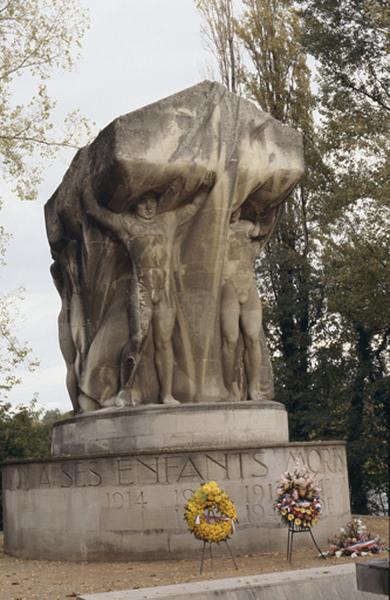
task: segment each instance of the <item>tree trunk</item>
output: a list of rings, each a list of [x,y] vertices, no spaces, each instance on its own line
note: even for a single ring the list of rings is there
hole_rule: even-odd
[[[363,468],[365,459],[363,437],[364,411],[364,404],[367,383],[369,380],[372,368],[371,365],[371,354],[370,345],[371,337],[369,332],[359,325],[355,325],[356,339],[357,368],[352,391],[349,433],[348,440],[349,475],[350,479],[352,511],[357,514],[367,514],[368,510],[367,497],[367,491],[364,487],[364,481]]]

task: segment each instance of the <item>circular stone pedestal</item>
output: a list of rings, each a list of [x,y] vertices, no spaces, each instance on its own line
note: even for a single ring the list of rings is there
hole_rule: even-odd
[[[218,448],[241,448],[250,445],[265,445],[285,443],[289,441],[287,413],[283,404],[275,402],[256,403],[249,401],[238,403],[168,405],[149,405],[143,407],[115,409],[110,408],[84,414],[54,424],[52,439],[52,456],[89,456],[103,453],[107,455],[137,451],[159,451],[171,449],[202,449],[212,446]]]
[[[63,458],[8,464],[3,469],[4,543],[5,552],[22,558],[79,561],[115,561],[177,559],[201,556],[202,543],[189,533],[184,520],[184,506],[194,490],[203,482],[214,480],[227,492],[236,505],[239,523],[230,543],[235,555],[256,552],[286,552],[287,531],[273,507],[276,495],[276,485],[281,473],[294,468],[296,459],[304,462],[318,477],[322,490],[323,513],[314,531],[317,542],[326,546],[327,538],[350,519],[348,483],[344,442],[317,442],[274,446],[216,450],[210,449],[175,452],[163,451],[151,453],[135,452],[127,455]],[[303,535],[293,542],[298,545],[312,544]]]
[[[273,508],[278,480],[282,472],[293,469],[297,460],[317,474],[322,489],[323,513],[316,530],[316,538],[319,543],[325,542],[329,534],[345,524],[350,516],[345,447],[343,442],[288,443],[287,412],[281,404],[244,402],[239,404],[157,406],[129,409],[105,410],[76,417],[56,424],[53,431],[52,458],[45,460],[21,461],[4,465],[3,472],[4,546],[7,553],[24,558],[81,561],[147,560],[200,555],[202,544],[189,533],[184,520],[184,506],[193,492],[202,482],[214,480],[228,493],[237,508],[239,524],[231,542],[234,553],[286,551],[287,532]],[[297,540],[298,545],[306,540]]]

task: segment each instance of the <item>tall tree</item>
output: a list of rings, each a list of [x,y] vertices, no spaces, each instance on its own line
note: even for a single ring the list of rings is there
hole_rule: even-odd
[[[207,48],[212,54],[217,62],[219,75],[220,78],[228,90],[236,93],[240,93],[240,77],[241,59],[240,46],[237,37],[234,25],[234,11],[233,0],[195,0],[196,6],[203,19],[201,30]]]
[[[389,160],[390,146],[387,131],[390,115],[390,37],[388,33],[390,18],[388,3],[382,0],[303,0],[300,3],[304,26],[303,42],[308,52],[317,59],[318,76],[317,81],[319,88],[317,96],[318,106],[323,124],[323,150],[325,159],[336,164],[334,185],[329,189],[327,203],[333,209],[327,213],[331,219],[340,216],[346,206],[361,198],[370,197],[382,204],[389,201]]]
[[[16,292],[5,294],[0,294],[0,404],[6,398],[7,394],[16,384],[20,383],[20,371],[23,367],[32,370],[38,366],[37,360],[31,357],[31,349],[27,342],[21,342],[15,334],[14,330],[15,320],[17,317],[17,312],[18,304],[22,297],[23,290],[17,290]],[[7,243],[10,237],[0,225],[0,269],[4,264],[4,257]]]
[[[301,0],[300,4],[305,26],[304,44],[320,63],[322,75],[330,85],[329,94],[336,97],[340,91],[343,100],[346,93],[350,94],[350,100],[355,100],[350,107],[351,111],[356,109],[360,112],[366,108],[364,102],[368,101],[371,109],[390,111],[390,89],[389,58],[390,40],[389,36],[390,12],[387,0]]]
[[[347,432],[353,509],[360,513],[367,512],[369,490],[385,491],[387,480],[385,466],[386,441],[390,432],[388,396],[389,382],[389,356],[385,355],[389,334],[388,304],[390,297],[388,274],[389,188],[390,145],[386,125],[389,121],[390,105],[390,63],[388,27],[390,23],[388,5],[381,0],[339,0],[335,1],[305,0],[300,2],[305,28],[304,43],[307,49],[317,60],[318,74],[318,104],[323,124],[322,141],[324,161],[335,166],[331,185],[322,189],[323,200],[329,209],[322,214],[322,228],[324,232],[324,281],[328,299],[328,318],[335,318],[339,326],[339,336],[332,340],[332,345],[339,343],[339,353],[343,361],[348,353],[348,367],[345,371],[348,393],[344,401],[348,411],[345,422]]]
[[[314,350],[314,331],[322,310],[323,300],[315,258],[319,199],[317,193],[319,180],[326,178],[325,169],[315,135],[313,118],[314,100],[310,86],[310,73],[305,52],[301,44],[302,30],[302,19],[287,0],[243,0],[243,12],[236,26],[237,33],[246,51],[247,62],[242,70],[242,80],[247,95],[275,118],[300,130],[303,135],[306,166],[306,176],[286,204],[283,218],[274,238],[267,247],[265,257],[259,265],[258,274],[261,290],[266,302],[267,314],[275,358],[276,386],[278,398],[286,404],[290,412],[291,433],[294,439],[307,439],[309,433],[306,417],[312,394],[312,357]]]
[[[75,112],[68,115],[65,125],[66,134],[56,137],[51,117],[56,103],[49,96],[47,83],[51,75],[58,69],[71,69],[87,24],[87,15],[77,0],[0,0],[0,159],[3,178],[9,182],[17,196],[22,199],[35,198],[42,171],[47,163],[46,159],[62,146],[75,146],[78,137],[85,131],[86,121]],[[0,294],[0,399],[4,400],[9,390],[20,381],[20,367],[34,368],[38,363],[31,357],[29,344],[19,342],[13,329],[21,290],[15,293]],[[0,268],[3,264],[6,242],[9,237],[0,225]]]
[[[245,94],[277,118],[301,130],[304,138],[307,172],[305,180],[289,202],[275,239],[269,244],[259,274],[274,357],[278,398],[286,403],[290,412],[293,439],[347,438],[353,509],[366,512],[368,490],[383,491],[386,487],[385,466],[386,435],[389,421],[389,409],[386,397],[389,359],[385,352],[389,334],[385,299],[388,293],[388,283],[383,270],[388,267],[384,250],[389,242],[380,223],[388,221],[386,206],[388,199],[388,145],[385,126],[388,109],[388,44],[385,3],[379,0],[303,0],[292,3],[285,0],[242,0],[243,11],[234,25],[244,50],[240,76]],[[311,90],[308,54],[314,55],[319,78],[314,99]],[[314,108],[318,118],[313,122]]]
[[[304,134],[312,129],[312,119],[313,99],[310,89],[310,72],[306,63],[306,57],[301,45],[301,18],[291,7],[291,3],[286,0],[242,0],[243,10],[240,20],[235,22],[236,30],[250,60],[249,65],[243,67],[241,73],[245,86],[246,95],[255,101],[263,109],[282,122],[300,128]]]
[[[21,199],[30,199],[35,197],[43,165],[31,159],[36,153],[38,158],[47,158],[60,146],[75,146],[78,134],[82,132],[85,121],[75,112],[68,115],[65,125],[67,130],[67,134],[56,137],[51,119],[55,101],[50,98],[47,87],[47,81],[55,70],[71,68],[87,23],[87,16],[77,0],[0,0],[0,153],[3,176],[11,182],[16,193]]]
[[[332,347],[337,352],[339,373],[334,373],[336,384],[328,398],[323,398],[321,404],[327,413],[328,420],[335,423],[340,432],[347,432],[350,477],[353,510],[360,514],[368,512],[370,492],[376,492],[378,497],[388,490],[387,469],[387,442],[389,430],[389,393],[390,389],[389,350],[390,325],[388,308],[390,296],[390,274],[388,252],[390,238],[384,210],[373,199],[360,201],[346,211],[334,223],[324,241],[322,258],[327,301],[327,318],[333,322]],[[320,420],[316,427],[318,435],[324,434]],[[329,370],[322,360],[321,369],[325,372]],[[329,340],[324,339],[325,348],[329,347]],[[337,399],[338,406],[331,400],[332,396]],[[319,389],[317,398],[322,398]]]

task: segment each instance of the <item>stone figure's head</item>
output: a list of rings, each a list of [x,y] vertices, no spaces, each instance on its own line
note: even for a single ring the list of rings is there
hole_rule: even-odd
[[[153,192],[148,192],[141,197],[136,204],[135,209],[135,214],[145,220],[152,220],[155,216],[157,212],[158,202],[157,196]]]

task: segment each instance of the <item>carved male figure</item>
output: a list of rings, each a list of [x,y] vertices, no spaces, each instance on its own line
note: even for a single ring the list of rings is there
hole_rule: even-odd
[[[155,352],[155,360],[160,387],[160,399],[165,404],[175,404],[179,402],[172,396],[172,388],[174,361],[172,342],[172,337],[176,313],[174,299],[172,295],[170,270],[172,243],[176,227],[183,223],[196,213],[204,197],[200,193],[191,205],[157,215],[158,199],[153,193],[144,194],[136,204],[134,213],[117,214],[98,205],[89,188],[84,194],[84,204],[86,212],[98,222],[113,232],[117,238],[126,248],[134,264],[138,282],[138,293],[140,300],[140,330],[135,334],[130,332],[129,341],[122,353],[121,374],[121,389],[117,398],[112,398],[102,402],[105,406],[114,404],[120,406],[136,404],[131,392],[135,373],[148,332],[152,329]],[[206,186],[212,182],[210,176],[205,182]]]
[[[253,274],[253,263],[261,247],[260,226],[248,220],[240,220],[241,208],[232,213],[228,236],[228,244],[225,259],[221,303],[222,343],[222,354],[225,385],[232,396],[237,396],[234,387],[234,380],[237,345],[241,328],[245,349],[245,363],[248,386],[248,398],[254,401],[261,401],[260,380],[261,349],[259,337],[262,325],[262,309]]]

